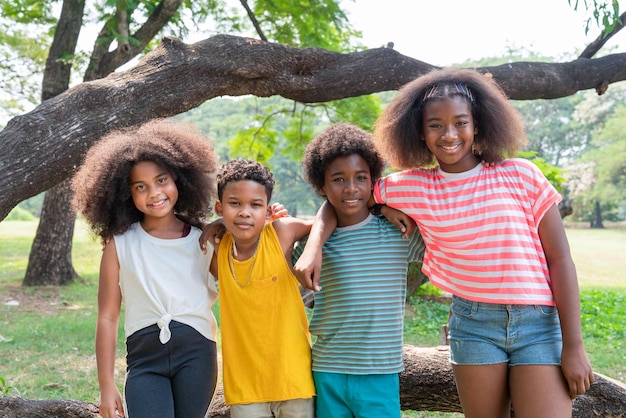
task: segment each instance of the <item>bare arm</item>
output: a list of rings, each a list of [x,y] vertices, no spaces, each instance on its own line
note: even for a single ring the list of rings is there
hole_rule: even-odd
[[[100,390],[100,400],[99,413],[104,418],[116,418],[116,411],[123,416],[124,412],[121,395],[115,383],[114,373],[117,344],[118,327],[122,296],[119,284],[119,266],[115,246],[115,240],[111,239],[106,243],[101,260],[98,294],[98,315],[96,333],[96,355],[98,375]]]
[[[573,399],[578,395],[584,394],[589,388],[594,379],[593,372],[584,348],[580,318],[580,301],[576,270],[570,253],[570,249],[557,205],[555,203],[546,213],[539,226],[539,234],[548,263],[554,296],[558,309],[563,340],[561,367],[569,388],[570,397]]]
[[[322,290],[319,284],[320,274],[322,263],[322,247],[335,229],[337,224],[337,218],[333,208],[328,202],[324,202],[318,211],[312,227],[306,245],[294,268],[294,273],[303,287],[309,289],[316,291]]]
[[[381,213],[386,219],[397,227],[402,233],[402,238],[409,238],[413,232],[416,227],[415,221],[409,216],[403,212],[399,210],[395,209],[383,204],[381,209]]]
[[[381,205],[380,212],[386,219],[397,227],[402,233],[402,238],[409,238],[417,225],[413,219],[403,212],[394,208],[390,207],[385,204],[377,204],[372,194],[368,202],[368,207],[371,211],[377,205]]]
[[[199,244],[201,249],[204,254],[207,254],[207,242],[214,246],[215,252],[219,246],[219,243],[225,232],[225,228],[223,224],[222,217],[210,223],[202,225],[202,233],[199,238]]]
[[[293,217],[285,217],[272,221],[277,234],[284,254],[289,266],[292,266],[292,255],[294,244],[306,236],[310,232],[313,221],[308,221]]]

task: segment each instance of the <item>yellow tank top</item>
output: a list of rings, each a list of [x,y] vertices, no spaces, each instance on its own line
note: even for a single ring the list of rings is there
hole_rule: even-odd
[[[224,396],[227,404],[240,404],[278,401],[301,398],[311,398],[315,393],[311,367],[311,348],[308,324],[297,281],[286,261],[275,230],[269,223],[263,229],[255,256],[241,262],[231,258],[238,284],[232,274],[229,254],[232,250],[233,239],[230,233],[225,234],[220,245],[218,255],[218,272],[222,345]],[[251,278],[247,285],[249,273]]]

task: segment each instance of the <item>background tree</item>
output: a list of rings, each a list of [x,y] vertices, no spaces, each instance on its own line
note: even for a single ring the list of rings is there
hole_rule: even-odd
[[[626,212],[626,107],[622,102],[605,121],[593,139],[592,144],[593,148],[581,157],[573,167],[569,184],[570,195],[575,202],[579,212],[575,219],[589,222],[591,228],[604,228],[604,221],[618,221],[624,219]]]
[[[47,284],[62,285],[78,277],[71,260],[71,246],[74,229],[75,215],[70,206],[71,198],[69,181],[63,181],[47,192],[44,199],[37,233],[32,246],[23,285],[38,285]],[[70,58],[74,54],[83,20],[84,0],[64,0],[61,13],[50,50],[47,58],[43,76],[41,102],[56,96],[69,88],[72,67]]]

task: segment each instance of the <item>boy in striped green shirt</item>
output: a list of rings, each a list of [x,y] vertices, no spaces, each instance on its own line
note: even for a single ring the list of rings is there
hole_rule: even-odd
[[[365,418],[400,418],[399,385],[399,374],[403,369],[403,324],[408,262],[422,259],[424,244],[416,228],[406,240],[391,221],[371,214],[367,205],[371,195],[373,182],[383,173],[384,161],[375,149],[371,135],[358,127],[347,123],[339,123],[328,128],[307,146],[303,163],[306,179],[326,201],[324,211],[336,213],[337,226],[321,249],[323,261],[313,315],[310,322],[310,332],[316,339],[312,349],[313,372],[317,395],[316,402],[316,416],[320,418],[354,417]],[[293,252],[296,260],[303,249],[301,245]]]

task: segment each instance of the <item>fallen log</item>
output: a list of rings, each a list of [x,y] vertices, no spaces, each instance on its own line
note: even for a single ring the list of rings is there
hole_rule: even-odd
[[[401,406],[403,410],[452,412],[462,412],[460,405],[452,372],[448,359],[448,347],[417,347],[405,345],[405,370],[400,377]],[[98,418],[97,404],[69,399],[33,400],[12,396],[10,397],[0,397],[0,418]],[[595,373],[596,381],[585,395],[577,397],[573,404],[573,418],[626,418],[626,385],[603,375]],[[229,408],[225,405],[221,385],[217,390],[209,418],[230,418]]]

